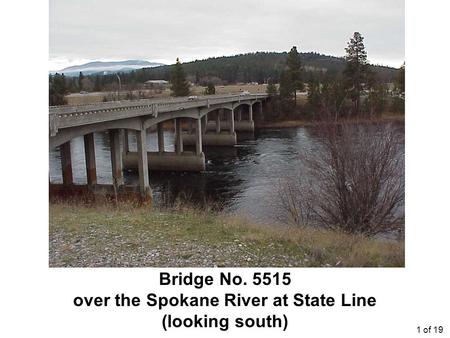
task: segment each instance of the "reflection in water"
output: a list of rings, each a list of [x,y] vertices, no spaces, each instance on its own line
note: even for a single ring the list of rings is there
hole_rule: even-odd
[[[197,203],[206,203],[220,206],[226,212],[244,215],[258,222],[272,222],[277,215],[277,186],[280,179],[303,170],[300,159],[302,152],[317,144],[317,136],[310,128],[299,128],[271,129],[257,131],[253,137],[239,138],[238,144],[235,148],[213,147],[204,147],[206,159],[206,171],[201,173],[155,172],[150,172],[150,184],[153,191],[155,204],[160,204],[172,201],[176,198],[185,198]],[[112,182],[108,133],[97,133],[95,137],[97,174],[99,183],[107,184]],[[71,142],[73,172],[75,183],[86,184],[83,138],[76,138]],[[62,182],[59,149],[55,149],[50,152],[50,176],[51,182]],[[166,151],[174,151],[173,132],[165,131],[165,138]],[[157,138],[156,133],[150,133],[147,139],[149,151],[157,151]],[[137,184],[138,180],[137,172],[128,172],[124,173],[125,184]],[[130,151],[136,151],[136,143],[133,133],[130,133]],[[398,129],[399,135],[404,136],[404,129],[401,125]]]

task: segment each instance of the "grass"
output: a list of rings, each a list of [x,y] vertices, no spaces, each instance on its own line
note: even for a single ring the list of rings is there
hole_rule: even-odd
[[[279,267],[297,266],[302,267],[336,267],[391,266],[400,267],[404,266],[404,243],[384,241],[330,231],[322,231],[309,228],[294,228],[278,226],[253,224],[241,218],[219,215],[209,211],[197,211],[191,208],[181,208],[177,210],[160,210],[123,204],[116,208],[112,206],[98,206],[70,205],[66,203],[52,203],[50,207],[49,237],[50,241],[50,267],[69,266],[90,267],[99,266],[141,266],[199,267],[206,266],[216,266],[239,267],[249,266],[262,267],[266,266]]]

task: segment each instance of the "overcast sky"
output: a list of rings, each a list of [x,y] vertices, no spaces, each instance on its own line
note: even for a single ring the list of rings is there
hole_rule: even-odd
[[[344,56],[347,42],[354,31],[359,31],[365,38],[369,62],[399,67],[404,59],[404,0],[226,0],[172,0],[168,1],[136,0],[50,0],[50,70],[58,70],[67,66],[95,60],[115,60],[138,59],[161,62],[171,64],[178,57],[184,62],[203,58],[259,51],[287,51],[295,44],[301,52],[313,51],[336,56]]]

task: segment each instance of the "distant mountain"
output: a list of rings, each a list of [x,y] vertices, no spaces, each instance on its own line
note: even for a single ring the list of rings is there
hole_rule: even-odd
[[[79,72],[81,72],[85,75],[89,75],[97,73],[107,74],[111,74],[119,72],[129,72],[138,69],[155,67],[165,65],[161,63],[152,62],[141,60],[127,60],[125,61],[95,61],[80,65],[72,66],[63,69],[57,72],[59,73],[63,73],[67,76],[78,76]]]

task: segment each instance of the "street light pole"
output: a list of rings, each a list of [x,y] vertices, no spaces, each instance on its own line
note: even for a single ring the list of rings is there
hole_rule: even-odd
[[[118,90],[117,98],[120,102],[120,97],[121,85],[121,81],[120,77],[116,72],[116,76],[118,80],[119,85]]]

